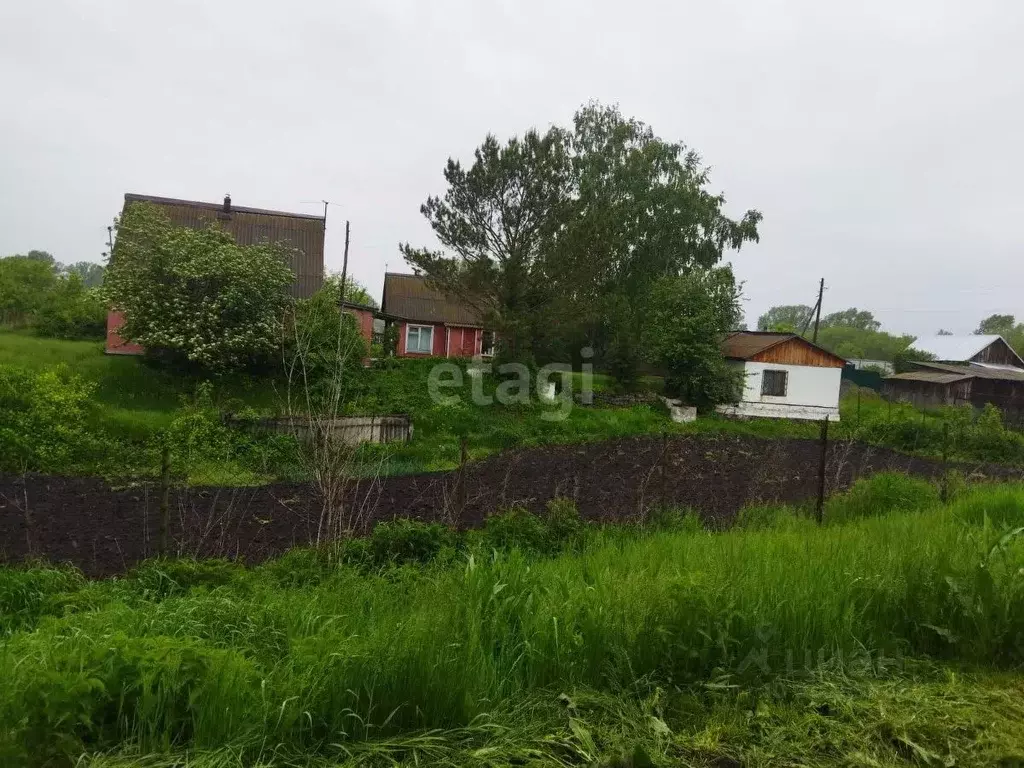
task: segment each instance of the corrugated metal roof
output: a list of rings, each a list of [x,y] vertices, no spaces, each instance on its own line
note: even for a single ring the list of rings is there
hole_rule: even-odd
[[[395,273],[385,273],[382,301],[382,313],[416,322],[483,327],[483,323],[478,311],[459,298],[446,294],[432,286],[425,276]]]
[[[925,361],[915,361],[914,364],[933,370],[959,374],[962,376],[994,380],[1013,381],[1024,382],[1024,370],[1020,369],[996,368],[989,366],[975,364],[965,365],[957,365]]]
[[[296,275],[291,291],[296,297],[307,298],[322,286],[324,277],[324,249],[325,217],[231,205],[230,212],[225,212],[223,203],[209,203],[126,193],[125,208],[133,203],[142,202],[158,206],[175,226],[197,229],[215,223],[231,234],[240,246],[264,243],[278,243],[289,249],[289,266]]]
[[[1001,340],[1001,335],[971,335],[942,335],[918,338],[911,346],[915,349],[930,354],[938,361],[966,362],[996,341]]]
[[[795,338],[800,338],[794,333],[779,333],[739,331],[729,334],[723,342],[722,347],[723,355],[727,358],[747,360],[761,352],[779,343]]]
[[[916,381],[940,384],[947,384],[972,378],[972,376],[961,374],[930,370],[920,370],[887,376],[886,381],[893,380]]]

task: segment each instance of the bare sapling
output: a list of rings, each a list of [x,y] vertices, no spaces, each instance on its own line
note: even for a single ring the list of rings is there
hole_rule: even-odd
[[[364,529],[372,518],[381,490],[380,480],[387,458],[386,451],[373,452],[371,460],[364,457],[358,444],[365,435],[344,428],[341,419],[354,393],[353,383],[360,371],[366,351],[362,338],[351,324],[353,319],[344,313],[344,277],[336,301],[309,301],[289,324],[290,343],[283,354],[286,414],[299,446],[301,464],[317,493],[319,505],[315,539],[318,546],[328,547]]]

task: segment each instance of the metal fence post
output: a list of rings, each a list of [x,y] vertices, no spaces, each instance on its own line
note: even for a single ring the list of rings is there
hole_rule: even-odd
[[[823,508],[825,495],[828,428],[829,419],[827,415],[821,424],[820,441],[821,448],[820,453],[819,473],[818,482],[818,492],[816,506],[816,520],[820,526],[823,522]]]

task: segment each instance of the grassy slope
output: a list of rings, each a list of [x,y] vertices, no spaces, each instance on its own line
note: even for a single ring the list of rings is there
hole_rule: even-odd
[[[772,420],[736,421],[708,415],[689,425],[674,425],[659,411],[646,406],[630,408],[574,408],[564,421],[549,420],[551,408],[536,403],[510,408],[500,406],[482,407],[470,405],[468,395],[460,406],[434,406],[425,385],[433,360],[404,360],[389,370],[361,371],[352,393],[351,411],[359,413],[407,413],[413,416],[415,431],[412,443],[383,450],[369,447],[368,454],[387,453],[386,472],[397,473],[455,468],[459,462],[461,437],[466,437],[471,458],[478,458],[515,447],[605,439],[624,436],[668,432],[684,434],[743,434],[767,437],[815,437],[819,433],[817,424]],[[194,393],[198,379],[172,376],[133,357],[105,356],[101,342],[76,342],[44,339],[21,333],[0,330],[0,364],[10,363],[36,369],[63,363],[96,384],[101,418],[113,433],[137,439],[154,436],[167,428],[183,398]],[[264,412],[275,412],[283,401],[278,390],[269,380],[237,377],[214,382],[216,402],[232,411],[248,405]],[[856,397],[848,397],[841,403],[843,422],[832,429],[833,439],[853,436],[860,421],[879,415],[920,415],[908,406],[891,406],[873,395],[865,395],[859,406]],[[594,382],[597,392],[611,388],[609,377],[596,375]],[[644,385],[655,390],[661,382],[647,379]],[[574,387],[580,388],[579,374],[574,376]]]
[[[445,564],[370,572],[328,565],[303,551],[250,571],[214,563],[202,566],[152,564],[126,579],[89,585],[59,570],[0,571],[6,627],[13,632],[0,651],[0,756],[14,762],[86,750],[152,753],[198,749],[202,765],[348,764],[385,756],[403,764],[727,765],[726,756],[748,765],[907,765],[989,765],[1024,752],[1024,684],[1008,670],[1024,661],[1024,545],[1001,532],[1024,523],[1024,487],[975,490],[951,506],[818,528],[799,521],[782,529],[711,534],[692,532],[644,534],[620,529],[595,531],[577,552],[543,560],[520,553],[493,554],[486,545]],[[95,765],[134,764],[112,754]],[[156,754],[152,764],[175,764]]]

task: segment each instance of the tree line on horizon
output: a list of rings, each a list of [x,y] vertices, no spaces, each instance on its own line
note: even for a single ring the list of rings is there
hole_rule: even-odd
[[[818,344],[844,358],[876,360],[894,363],[898,366],[903,362],[915,359],[928,359],[929,356],[915,349],[913,345],[918,338],[912,334],[893,334],[882,329],[882,325],[870,311],[853,307],[822,316],[819,327]],[[814,308],[807,304],[773,306],[758,318],[757,329],[763,331],[794,332],[810,337]],[[982,319],[973,334],[1000,334],[1018,354],[1024,353],[1024,323],[1017,323],[1014,315],[994,314]],[[937,335],[954,335],[944,329],[938,329]]]

